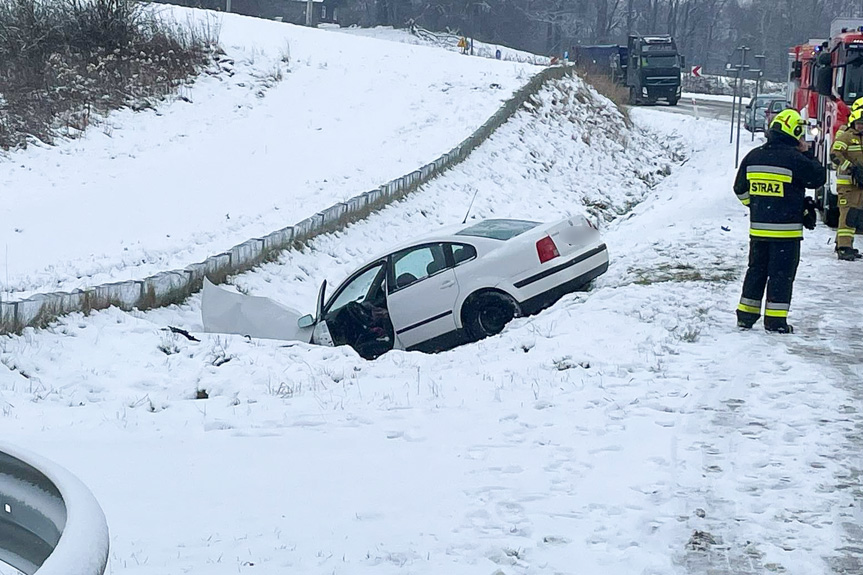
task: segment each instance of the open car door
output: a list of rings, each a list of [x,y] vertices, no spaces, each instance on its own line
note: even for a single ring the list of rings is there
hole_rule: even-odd
[[[302,314],[269,298],[257,296],[251,296],[229,291],[213,284],[205,278],[204,283],[201,309],[204,331],[210,333],[223,333],[245,335],[257,338],[310,342],[313,327],[299,327],[297,321]]]

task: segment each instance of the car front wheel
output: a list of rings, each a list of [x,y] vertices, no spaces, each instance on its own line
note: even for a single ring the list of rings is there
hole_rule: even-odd
[[[466,305],[464,317],[464,325],[469,335],[474,341],[500,333],[504,328],[517,314],[517,304],[508,296],[498,292],[483,292],[471,297]]]

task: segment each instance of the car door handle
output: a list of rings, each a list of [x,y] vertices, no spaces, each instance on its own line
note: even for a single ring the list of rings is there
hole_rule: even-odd
[[[451,287],[455,285],[455,282],[452,280],[446,280],[440,285],[440,289],[446,289]]]

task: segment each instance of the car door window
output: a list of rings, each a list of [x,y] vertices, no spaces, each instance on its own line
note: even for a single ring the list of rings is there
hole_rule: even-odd
[[[781,112],[784,108],[784,102],[780,101],[776,101],[772,105],[771,111],[776,113]]]
[[[394,285],[392,291],[402,289],[437,273],[446,268],[446,260],[442,244],[430,244],[404,250],[393,254],[392,259]]]
[[[458,244],[454,243],[449,245],[452,252],[454,265],[457,266],[471,260],[475,259],[477,255],[476,249],[472,245],[466,244]]]
[[[343,286],[337,294],[327,310],[328,314],[336,311],[340,309],[350,302],[363,302],[369,296],[372,289],[376,284],[375,279],[378,275],[383,267],[383,262],[370,268],[362,272]]]

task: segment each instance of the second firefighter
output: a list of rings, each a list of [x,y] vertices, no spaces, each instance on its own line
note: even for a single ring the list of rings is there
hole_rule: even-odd
[[[738,198],[750,211],[750,244],[748,266],[737,311],[737,325],[743,328],[750,329],[761,316],[763,299],[766,291],[766,301],[764,305],[764,326],[767,331],[790,334],[794,329],[787,323],[793,286],[800,255],[800,242],[803,238],[803,227],[814,228],[816,220],[814,201],[806,196],[805,189],[823,186],[827,175],[819,162],[805,154],[809,146],[804,138],[806,125],[797,111],[789,109],[781,112],[771,121],[767,136],[767,143],[749,152],[741,163],[734,184],[734,191]]]

